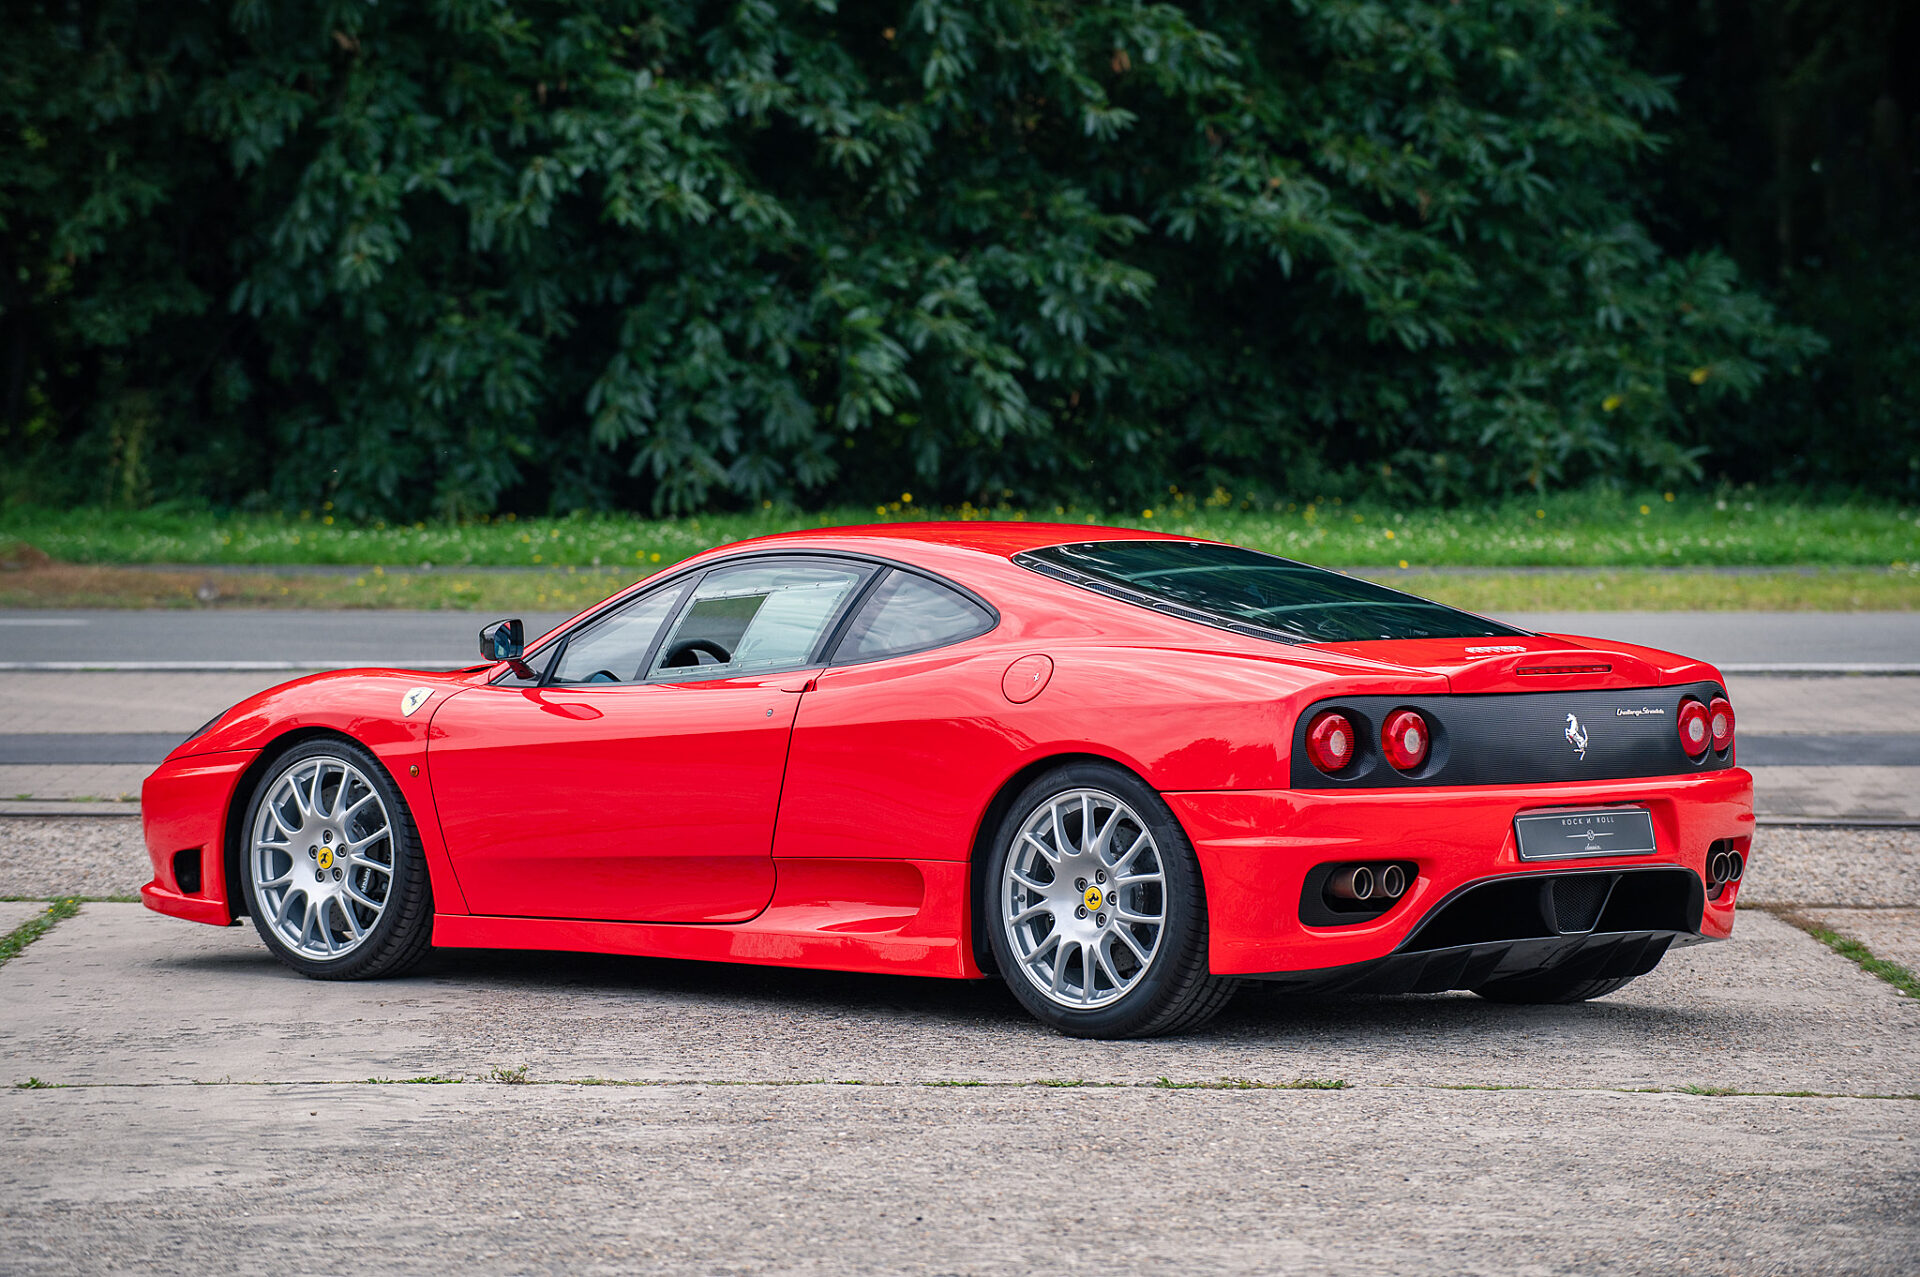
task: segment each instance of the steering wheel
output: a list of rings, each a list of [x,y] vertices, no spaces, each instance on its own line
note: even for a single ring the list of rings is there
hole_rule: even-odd
[[[692,638],[675,643],[668,651],[662,663],[662,668],[680,668],[693,667],[705,664],[698,657],[703,654],[713,657],[716,664],[725,664],[731,660],[730,652],[715,641],[703,638]]]

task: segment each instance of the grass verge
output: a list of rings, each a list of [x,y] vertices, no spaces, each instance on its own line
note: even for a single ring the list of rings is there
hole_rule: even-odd
[[[377,566],[350,575],[220,571],[216,573],[135,567],[50,563],[0,574],[0,608],[238,608],[455,610],[498,615],[579,611],[633,582],[641,572],[569,567],[510,573],[483,573],[458,570],[390,570]],[[1882,568],[1831,568],[1744,571],[1625,569],[1509,572],[1494,568],[1470,573],[1364,568],[1356,574],[1467,610],[1495,615],[1531,611],[1682,610],[1695,611],[1920,611],[1920,572]]]
[[[0,967],[10,961],[59,922],[78,913],[82,902],[77,897],[66,897],[52,901],[43,912],[16,927],[0,939]]]
[[[54,559],[75,564],[344,564],[393,567],[495,565],[653,570],[718,544],[796,528],[937,518],[1014,519],[1140,526],[1234,542],[1323,564],[1393,567],[1438,565],[1603,567],[1825,565],[1883,568],[1920,562],[1920,511],[1891,502],[1811,501],[1792,491],[1629,492],[1595,487],[1533,499],[1442,509],[1373,502],[1305,501],[1263,506],[1219,488],[1204,497],[1172,491],[1160,508],[1094,512],[1068,507],[922,508],[906,492],[887,504],[808,513],[770,505],[744,512],[655,520],[615,514],[411,523],[351,522],[323,508],[295,515],[227,515],[177,508],[124,510],[0,508],[0,542],[25,542]]]
[[[1920,998],[1920,977],[1903,965],[1878,957],[1865,945],[1830,929],[1803,914],[1790,911],[1778,911],[1775,916],[1805,932],[1840,955],[1854,962],[1864,971],[1888,983],[1905,996]]]

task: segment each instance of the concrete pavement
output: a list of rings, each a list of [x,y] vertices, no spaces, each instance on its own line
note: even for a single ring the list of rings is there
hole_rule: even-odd
[[[1906,1273],[1919,1251],[1920,1007],[1769,915],[1743,912],[1734,942],[1682,951],[1625,991],[1584,1007],[1511,1008],[1460,995],[1316,1002],[1246,994],[1204,1034],[1136,1044],[1060,1039],[1028,1021],[1001,986],[558,955],[443,953],[412,978],[363,984],[307,982],[277,966],[249,930],[194,927],[123,906],[91,904],[0,971],[0,1123],[0,1251],[15,1272],[305,1269],[339,1251],[372,1271],[1009,1273],[1080,1267],[1102,1272],[1493,1272]],[[1844,1098],[1715,1093],[1816,1091]]]

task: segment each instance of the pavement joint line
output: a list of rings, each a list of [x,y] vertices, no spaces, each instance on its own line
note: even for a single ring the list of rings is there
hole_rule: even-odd
[[[1514,1092],[1593,1095],[1669,1095],[1707,1098],[1802,1099],[1920,1102],[1920,1093],[1763,1090],[1702,1086],[1548,1086],[1525,1084],[1350,1082],[1343,1079],[1303,1079],[1269,1082],[1227,1077],[1211,1080],[1175,1081],[1163,1077],[1148,1081],[1113,1081],[1047,1078],[996,1080],[960,1079],[890,1080],[815,1078],[765,1079],[688,1078],[657,1079],[565,1078],[500,1078],[489,1075],[461,1076],[433,1074],[411,1078],[214,1080],[119,1082],[59,1082],[33,1077],[11,1084],[12,1090],[158,1090],[221,1087],[298,1087],[331,1088],[406,1086],[510,1086],[631,1089],[720,1088],[799,1089],[851,1087],[875,1090],[901,1090],[962,1088],[1011,1091],[1033,1088],[1153,1091],[1383,1091]]]
[[[61,921],[77,914],[83,902],[77,897],[68,896],[53,899],[46,910],[22,923],[0,938],[0,966],[3,966],[48,932]]]
[[[1841,934],[1798,912],[1796,906],[1777,906],[1770,910],[1776,918],[1801,930],[1839,955],[1853,962],[1863,971],[1893,986],[1898,996],[1920,999],[1920,977],[1903,965],[1877,956],[1863,943]]]

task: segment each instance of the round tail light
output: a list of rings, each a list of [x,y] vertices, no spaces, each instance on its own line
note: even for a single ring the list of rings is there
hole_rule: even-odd
[[[1735,726],[1735,715],[1728,699],[1716,697],[1709,706],[1709,727],[1713,748],[1718,751],[1724,751],[1730,747],[1733,741]]]
[[[1393,766],[1402,771],[1414,770],[1427,758],[1430,747],[1430,730],[1422,715],[1413,710],[1401,709],[1387,716],[1382,733],[1382,751]]]
[[[1307,731],[1307,752],[1314,765],[1324,772],[1337,773],[1351,763],[1355,755],[1356,736],[1351,721],[1345,716],[1336,712],[1323,712],[1312,720]]]
[[[1682,702],[1678,717],[1678,730],[1684,750],[1691,757],[1698,758],[1708,750],[1712,734],[1708,708],[1697,700],[1689,699]]]

